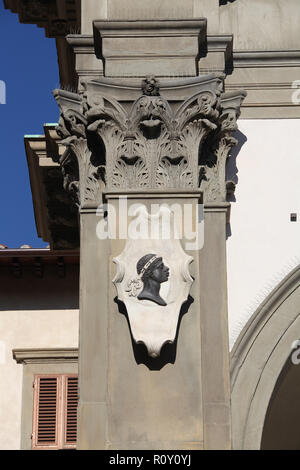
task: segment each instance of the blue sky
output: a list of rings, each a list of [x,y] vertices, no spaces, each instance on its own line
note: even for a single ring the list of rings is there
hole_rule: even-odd
[[[24,145],[24,134],[43,134],[43,124],[57,122],[59,113],[56,103],[52,95],[52,90],[59,86],[59,79],[56,50],[55,39],[46,38],[44,29],[33,25],[19,23],[18,15],[4,9],[3,0],[0,0],[0,78],[6,85],[6,104],[0,104],[0,206],[1,210],[0,221],[0,244],[5,244],[10,248],[17,248],[26,243],[37,248],[47,246],[37,235]]]

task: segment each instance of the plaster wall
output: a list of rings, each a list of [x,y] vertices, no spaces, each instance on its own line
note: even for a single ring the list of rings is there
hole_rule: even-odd
[[[298,28],[300,17],[299,0],[236,0],[219,7],[219,0],[154,0],[150,2],[145,0],[82,0],[82,34],[92,34],[92,21],[96,19],[123,20],[140,20],[166,18],[171,19],[206,17],[208,21],[208,34],[225,33],[234,33],[234,50],[264,50],[273,51],[286,49],[291,50],[299,50],[299,39]]]
[[[1,424],[0,429],[0,450],[15,450],[20,449],[21,433],[22,389],[23,366],[16,363],[12,356],[12,349],[25,348],[65,348],[78,347],[78,310],[66,310],[0,311],[0,420]],[[43,373],[42,368],[40,373]]]
[[[230,345],[233,346],[235,340],[249,318],[271,290],[275,288],[279,281],[300,262],[300,202],[299,191],[300,157],[299,150],[300,138],[299,129],[300,123],[299,119],[281,120],[240,120],[238,137],[242,146],[238,153],[235,162],[235,152],[229,173],[233,170],[235,163],[238,169],[237,175],[238,181],[235,194],[236,202],[232,202],[230,231],[227,241],[228,305],[229,319]],[[290,213],[297,213],[297,222],[290,222]]]
[[[298,0],[237,0],[220,7],[220,33],[232,33],[234,36],[234,50],[266,50],[270,51],[295,49],[299,49],[299,32],[300,6]]]
[[[0,449],[20,449],[21,443],[22,383],[24,368],[23,364],[17,364],[12,355],[12,349],[78,348],[78,266],[66,265],[66,277],[58,278],[56,264],[45,265],[43,277],[39,278],[33,275],[33,268],[22,259],[22,276],[18,278],[13,276],[9,266],[0,268],[0,409]],[[37,364],[40,368],[40,373],[44,373],[43,364]]]
[[[96,19],[121,20],[137,20],[160,19],[164,18],[171,19],[183,19],[205,17],[208,19],[208,31],[214,33],[218,31],[219,23],[219,5],[218,0],[153,0],[150,2],[146,0],[82,0],[82,34],[92,34],[92,21]]]

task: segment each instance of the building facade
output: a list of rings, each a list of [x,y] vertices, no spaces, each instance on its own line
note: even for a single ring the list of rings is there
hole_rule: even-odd
[[[299,23],[300,4],[293,0],[212,0],[139,0],[77,0],[71,1],[5,0],[5,7],[18,14],[20,21],[44,27],[47,36],[56,38],[61,87],[53,92],[61,113],[59,123],[44,125],[44,136],[24,136],[38,235],[51,246],[46,250],[0,250],[2,298],[1,308],[2,372],[0,408],[3,414],[0,447],[4,449],[56,448],[103,449],[298,449],[300,444],[296,429],[300,407],[297,399],[300,380],[298,361],[300,273],[299,222],[300,212],[298,147],[300,63]],[[193,227],[198,223],[204,241],[200,248],[181,250],[171,236],[170,244],[150,240],[130,245],[123,238],[100,239],[98,225],[106,226],[109,215],[116,214],[120,230],[120,199],[132,204],[142,203],[149,218],[151,204],[177,204],[182,210],[187,203],[193,210],[200,204],[202,212],[192,216]],[[133,273],[131,263],[156,252],[170,271],[153,298],[140,298],[123,286]],[[74,383],[79,366],[78,424],[74,425]],[[135,275],[142,276],[158,258],[151,255]],[[43,392],[55,401],[46,403],[49,414],[43,415]],[[181,237],[181,247],[187,247],[185,235]],[[166,305],[158,304],[158,291]],[[187,268],[186,255],[194,262]]]

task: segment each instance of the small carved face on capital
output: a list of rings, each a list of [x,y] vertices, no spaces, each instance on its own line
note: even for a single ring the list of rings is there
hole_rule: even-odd
[[[151,76],[142,81],[142,90],[144,95],[151,96],[159,96],[159,88],[158,83],[154,76]]]

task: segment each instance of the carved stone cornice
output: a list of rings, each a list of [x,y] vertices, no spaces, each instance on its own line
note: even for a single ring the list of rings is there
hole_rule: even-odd
[[[75,57],[71,47],[67,43],[65,37],[69,34],[80,33],[81,21],[81,0],[4,0],[4,7],[19,15],[19,22],[27,24],[35,24],[39,27],[44,28],[46,37],[55,38],[58,58],[60,79],[61,86],[68,87],[76,90],[78,78],[75,69]]]
[[[34,277],[47,280],[49,275],[56,276],[61,279],[66,277],[69,272],[77,271],[79,264],[79,250],[61,250],[39,249],[28,249],[22,248],[20,249],[4,249],[0,250],[0,270],[4,273],[9,274],[15,278],[19,279],[23,278],[27,279],[30,274]]]
[[[114,98],[95,93],[95,83],[86,83],[85,88],[80,95],[65,93],[60,89],[53,92],[62,112],[57,130],[67,151],[59,159],[64,179],[64,188],[69,191],[80,208],[95,207],[102,202],[102,191],[121,192],[125,190],[146,191],[159,190],[163,192],[176,189],[185,190],[193,190],[200,189],[204,194],[204,202],[225,202],[227,194],[227,184],[225,175],[226,163],[231,148],[237,142],[231,135],[237,129],[236,122],[245,92],[235,92],[222,95],[223,79],[219,76],[215,76],[209,87],[200,86],[196,94],[182,102],[177,109],[172,108],[167,100],[160,95],[158,83],[152,76],[142,82],[143,94],[133,102],[131,109],[127,110]]]
[[[19,364],[25,364],[23,365],[32,364],[57,363],[78,363],[78,348],[47,348],[45,349],[14,349],[12,352],[14,360]]]
[[[193,76],[198,76],[198,62],[200,51],[205,43],[207,23],[206,18],[192,18],[177,20],[172,19],[140,20],[97,20],[93,22],[94,30],[95,52],[98,58],[104,61],[104,75],[108,77],[141,77],[153,73],[160,77]]]
[[[175,78],[161,80],[159,84],[160,93],[169,103],[173,108],[191,96],[200,92],[204,89],[214,92],[216,79],[219,79],[222,83],[225,78],[224,73],[210,73],[196,77],[183,79]],[[141,94],[141,78],[110,78],[102,77],[98,80],[94,79],[88,81],[88,88],[90,93],[96,94],[100,94],[104,96],[112,96],[124,106],[128,111],[131,107],[131,103],[139,98]],[[74,100],[74,93],[72,95]],[[61,97],[64,99],[65,95]]]
[[[155,67],[159,63],[159,76],[190,76],[207,74],[214,72],[231,73],[233,65],[232,54],[233,36],[228,34],[205,35],[206,29],[206,22],[202,19],[198,20],[174,21],[130,21],[94,21],[94,35],[69,34],[65,39],[72,48],[76,57],[76,71],[81,81],[104,76],[118,78],[128,76],[132,80],[137,77],[142,77],[149,73],[154,73]],[[137,41],[133,45],[132,41]]]
[[[67,42],[72,49],[76,58],[76,72],[80,80],[87,80],[87,76],[90,80],[93,77],[98,78],[103,76],[103,62],[95,57],[94,38],[92,35],[70,34],[66,38]]]
[[[8,0],[4,0],[4,4],[5,8],[9,9],[14,13],[18,13],[20,22],[23,23],[36,24],[37,26],[45,28],[46,37],[58,38],[56,37],[64,37],[68,34],[78,32],[80,28],[80,0]]]
[[[59,157],[65,150],[55,130],[55,124],[46,124],[44,127],[45,135],[41,136],[25,136],[25,146],[28,164],[33,200],[36,225],[38,234],[45,241],[49,242],[52,249],[75,249],[79,247],[79,231],[76,208],[70,196],[63,188],[63,177],[58,163]]]
[[[207,35],[207,40],[205,45],[205,49],[201,53],[201,58],[199,62],[199,69],[200,73],[217,72],[222,72],[226,74],[232,73],[233,67],[233,35],[229,34],[216,34],[214,35]]]
[[[241,51],[235,50],[233,53],[234,68],[243,68],[276,67],[299,67],[300,63],[300,49],[297,50],[263,51],[253,51],[249,50],[245,51]]]

